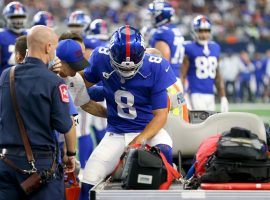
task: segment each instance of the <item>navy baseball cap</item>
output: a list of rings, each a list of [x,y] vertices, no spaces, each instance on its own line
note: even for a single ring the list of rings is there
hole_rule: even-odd
[[[66,39],[59,42],[56,50],[56,54],[58,58],[62,61],[66,62],[72,69],[76,71],[80,71],[84,69],[86,67],[90,65],[89,63],[84,57],[80,44],[74,40],[70,39]]]

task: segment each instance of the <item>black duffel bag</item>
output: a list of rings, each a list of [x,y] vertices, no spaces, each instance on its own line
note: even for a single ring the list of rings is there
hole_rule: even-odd
[[[206,171],[199,180],[202,182],[216,183],[237,182],[270,182],[270,161],[268,157],[267,150],[267,146],[264,141],[259,139],[257,135],[252,133],[248,130],[241,128],[236,127],[227,132],[223,133],[219,140],[216,151],[209,159],[206,164]]]
[[[200,182],[205,183],[215,183],[238,182],[270,182],[270,160],[261,161],[241,160],[235,161],[237,160],[225,159],[219,158],[215,156],[212,156],[206,165],[206,171],[200,179]]]
[[[255,134],[250,132],[249,130],[237,127],[233,127],[230,131],[226,132],[224,132],[220,138],[217,146],[216,155],[219,158],[231,159],[256,160],[265,160],[268,158],[267,153],[267,147],[266,142],[258,138],[259,137]]]
[[[122,187],[125,189],[144,189],[142,190],[158,189],[162,183],[167,180],[167,170],[163,164],[162,160],[157,151],[156,152],[152,146],[152,150],[148,150],[141,148],[134,149],[130,149],[127,156],[124,169],[122,174],[122,178],[123,182]]]

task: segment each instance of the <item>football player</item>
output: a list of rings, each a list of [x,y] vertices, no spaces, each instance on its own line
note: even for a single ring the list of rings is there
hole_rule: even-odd
[[[105,47],[96,48],[93,52],[90,59],[90,66],[84,70],[82,74],[88,88],[102,80],[107,105],[108,117],[107,133],[100,143],[91,155],[86,165],[83,175],[81,194],[80,199],[87,199],[90,188],[102,180],[113,171],[126,147],[136,143],[143,143],[144,141],[151,146],[158,146],[167,158],[168,162],[172,163],[172,141],[168,133],[162,128],[166,122],[167,116],[167,95],[166,88],[171,85],[176,81],[169,63],[165,59],[149,54],[145,53],[144,41],[139,31],[127,25],[119,28],[111,37],[109,48]]]
[[[107,22],[105,20],[101,19],[96,19],[90,23],[90,35],[87,35],[85,40],[87,48],[93,50],[97,47],[101,46],[105,46],[108,45],[109,36],[107,35],[109,34]]]
[[[45,11],[40,11],[36,13],[33,18],[33,25],[42,25],[47,26],[51,28],[55,27],[54,26],[54,19],[53,15],[49,12]]]
[[[154,0],[149,6],[149,10],[152,14],[153,22],[154,27],[156,28],[154,33],[149,42],[150,46],[156,48],[161,52],[163,57],[169,61],[176,76],[176,77],[180,77],[180,69],[184,54],[184,49],[183,45],[184,39],[176,25],[171,22],[173,16],[175,11],[171,4],[165,1],[159,0]]]
[[[75,33],[81,34],[83,37],[86,50],[85,56],[88,58],[90,57],[91,51],[91,46],[88,46],[89,42],[87,38],[85,37],[89,34],[90,22],[91,24],[91,19],[89,15],[85,14],[85,12],[80,10],[78,10],[73,12],[72,12],[68,18],[68,22],[67,25],[70,32]]]
[[[186,121],[188,121],[188,111],[186,103],[183,95],[184,91],[182,84],[180,80],[180,69],[184,54],[184,50],[183,45],[184,39],[176,25],[171,22],[173,16],[175,11],[171,4],[165,1],[159,0],[154,0],[149,6],[149,11],[151,12],[155,29],[152,34],[153,34],[149,42],[150,46],[154,47],[160,51],[163,57],[169,61],[175,75],[178,79],[176,83],[172,85],[167,89],[172,105],[171,111],[175,115],[179,116]]]
[[[214,86],[215,86],[221,98],[221,112],[228,112],[228,102],[225,93],[224,85],[223,80],[220,74],[218,65],[220,53],[220,47],[216,42],[210,41],[211,31],[211,22],[206,16],[200,15],[195,17],[193,21],[192,30],[195,40],[192,42],[187,42],[185,45],[185,55],[181,70],[181,79],[184,85],[186,77],[189,84],[190,97],[192,109],[197,110],[206,110],[215,111],[215,103]]]
[[[22,35],[25,35],[26,33],[25,29],[26,25],[26,18],[27,18],[25,6],[19,2],[15,1],[12,2],[6,5],[3,11],[3,15],[5,19],[7,24],[6,28],[0,30],[0,49],[1,53],[0,62],[0,74],[1,74],[3,70],[15,64],[15,52],[14,54],[15,44],[16,38]]]

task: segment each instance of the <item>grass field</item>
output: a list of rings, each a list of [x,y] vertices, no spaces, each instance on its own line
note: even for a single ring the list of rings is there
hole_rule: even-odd
[[[245,104],[230,104],[229,107],[229,111],[232,112],[244,112],[253,113],[261,117],[266,123],[270,123],[270,104],[264,103],[266,104],[260,103],[253,103],[248,104],[244,103]],[[219,109],[219,104],[217,107],[218,111]]]

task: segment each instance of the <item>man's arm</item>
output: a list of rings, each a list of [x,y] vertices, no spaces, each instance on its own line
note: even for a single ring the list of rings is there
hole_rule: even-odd
[[[189,68],[189,60],[188,56],[185,56],[181,67],[181,73],[180,78],[182,82],[184,89],[185,87],[185,81]]]
[[[94,101],[90,100],[89,102],[81,106],[82,109],[86,112],[95,116],[101,117],[103,118],[107,118],[107,109],[105,107],[98,103]]]
[[[221,98],[221,112],[228,112],[229,110],[229,104],[227,99],[225,95],[225,91],[224,82],[222,77],[220,73],[219,66],[216,71],[215,84],[217,91],[218,91]]]
[[[76,139],[76,132],[75,123],[73,117],[71,117],[73,122],[73,124],[69,131],[63,135],[65,136],[65,140],[66,148],[67,152],[71,153],[75,153]],[[75,169],[75,156],[67,156],[66,166],[65,171],[68,172],[73,172]]]
[[[224,82],[222,77],[220,73],[219,67],[217,67],[215,81],[215,85],[218,92],[220,96],[221,97],[225,97],[225,91]]]
[[[157,43],[156,41],[155,48],[158,49],[160,51],[163,57],[164,58],[168,61],[170,61],[171,55],[170,49],[168,44],[163,41],[158,41]]]
[[[98,103],[94,101],[90,100],[89,102],[85,104],[80,106],[84,111],[95,116],[101,117],[103,118],[107,118],[107,109],[105,107]],[[86,87],[91,87],[96,84],[87,81],[84,76],[84,71],[80,71],[79,73],[82,77],[84,81]]]
[[[129,145],[132,145],[137,143],[141,144],[142,142],[150,139],[156,135],[165,124],[167,120],[168,113],[168,109],[166,108],[161,109],[153,110],[154,118],[152,119],[141,133],[131,141]]]

